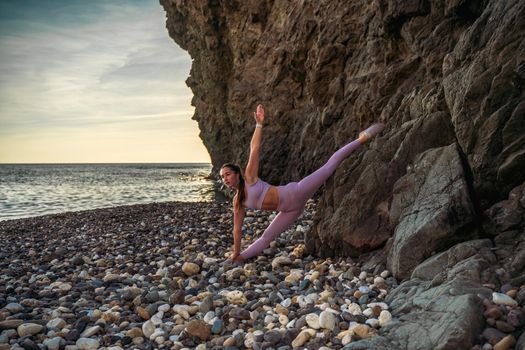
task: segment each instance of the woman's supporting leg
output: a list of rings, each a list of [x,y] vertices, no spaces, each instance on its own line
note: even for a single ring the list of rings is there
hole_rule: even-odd
[[[298,210],[283,212],[279,212],[275,218],[266,229],[262,236],[253,243],[245,250],[240,254],[243,258],[248,259],[259,254],[270,245],[271,241],[272,241],[281,233],[285,231],[288,227],[292,225],[297,218],[302,214],[303,210]]]

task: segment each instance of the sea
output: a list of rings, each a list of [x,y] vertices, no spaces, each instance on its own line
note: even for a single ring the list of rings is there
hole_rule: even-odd
[[[176,201],[190,202],[203,201],[220,201],[225,200],[215,182],[209,178],[212,168],[211,164],[203,163],[164,163],[160,164],[0,164],[0,220],[17,219],[66,212],[126,205]]]

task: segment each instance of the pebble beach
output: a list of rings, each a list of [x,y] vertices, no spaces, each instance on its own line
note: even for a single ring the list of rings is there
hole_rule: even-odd
[[[230,204],[205,202],[193,203],[169,202],[91,210],[0,222],[0,349],[235,349],[339,349],[355,340],[375,336],[380,328],[393,321],[388,306],[384,300],[397,281],[385,270],[366,271],[350,259],[323,259],[307,255],[303,241],[304,233],[312,223],[316,202],[310,201],[303,216],[256,259],[241,266],[222,265],[232,246],[232,218]],[[248,245],[261,234],[276,213],[247,212],[244,229],[243,248]]]

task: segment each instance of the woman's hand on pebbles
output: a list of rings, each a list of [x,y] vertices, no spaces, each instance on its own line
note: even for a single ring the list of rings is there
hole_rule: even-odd
[[[230,262],[232,264],[240,264],[244,263],[245,259],[240,253],[232,252],[232,254],[230,256],[226,261],[226,262]]]
[[[234,250],[228,259],[229,260],[233,262],[235,262],[235,261],[240,254],[240,252],[236,252]]]

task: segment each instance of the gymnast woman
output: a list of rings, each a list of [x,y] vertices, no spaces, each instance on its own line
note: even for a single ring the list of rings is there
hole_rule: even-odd
[[[286,230],[303,212],[307,201],[334,172],[340,163],[345,159],[356,149],[384,129],[384,124],[378,123],[374,124],[359,134],[359,138],[347,144],[334,153],[322,167],[298,182],[292,182],[282,186],[273,186],[265,182],[258,177],[260,147],[265,114],[263,106],[259,103],[254,114],[256,125],[251,141],[249,160],[244,173],[238,165],[231,163],[224,164],[220,170],[220,175],[224,184],[236,191],[233,201],[233,234],[234,242],[233,251],[226,263],[241,264],[246,260],[260,254],[278,235]],[[277,215],[261,236],[241,253],[241,232],[245,214],[245,208],[278,211]]]

